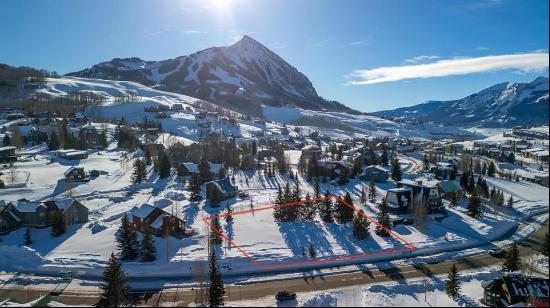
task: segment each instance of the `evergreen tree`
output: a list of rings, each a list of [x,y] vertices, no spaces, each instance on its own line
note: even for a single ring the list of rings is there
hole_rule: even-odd
[[[192,202],[200,201],[202,198],[200,194],[200,177],[198,174],[194,173],[191,178],[188,185],[188,189],[192,192],[191,193],[189,200]]]
[[[278,190],[276,198],[275,204],[280,206],[280,205],[284,204],[284,199],[282,189],[279,184],[278,186]],[[281,207],[275,207],[273,211],[273,215],[275,219],[275,220],[279,221],[282,220],[282,215],[283,211]]]
[[[296,179],[294,183],[295,183],[294,188],[294,189],[291,201],[288,202],[300,202],[301,200],[301,192],[300,183],[298,179]]]
[[[315,259],[316,257],[316,251],[313,246],[314,245],[310,244],[308,251],[310,258]]]
[[[386,200],[387,199],[383,198],[379,206],[378,220],[379,224],[381,224],[376,227],[376,233],[381,236],[390,236],[389,231],[391,227],[391,221],[389,216],[389,212]]]
[[[228,204],[226,207],[226,215],[225,217],[226,223],[230,223],[233,222],[234,219],[232,215],[231,215],[233,211],[232,210],[230,206]]]
[[[8,133],[5,133],[4,135],[3,142],[3,146],[11,146],[11,140]]]
[[[550,247],[550,236],[548,232],[546,232],[543,240],[540,244],[538,249],[537,250],[543,255],[548,258],[549,257]]]
[[[513,242],[512,246],[506,251],[506,256],[504,261],[502,270],[511,272],[518,271],[520,268],[521,262],[519,248],[518,250],[516,242]]]
[[[155,243],[152,236],[153,236],[151,228],[146,224],[145,223],[143,233],[143,237],[141,241],[140,253],[141,257],[141,261],[146,262],[151,262],[156,260],[156,250]]]
[[[371,203],[375,203],[376,201],[376,186],[374,180],[371,180],[370,184],[369,182],[369,189],[368,196],[369,200]]]
[[[138,255],[139,241],[138,243],[136,230],[130,222],[126,214],[125,214],[121,220],[121,224],[117,232],[116,236],[117,246],[121,260],[127,260],[131,261],[137,259]]]
[[[340,185],[344,185],[348,183],[349,181],[349,172],[347,168],[342,168],[340,171],[340,175],[338,180],[338,184]]]
[[[221,272],[217,263],[216,254],[213,248],[210,253],[210,263],[209,278],[210,282],[209,287],[208,297],[209,307],[219,307],[224,306],[224,299],[225,291],[223,279]]]
[[[365,187],[364,185],[361,186],[360,197],[360,203],[364,205],[365,203],[366,205],[367,200],[367,196],[366,192]]]
[[[461,176],[460,181],[460,186],[462,187],[463,191],[466,191],[468,186],[469,177],[469,173],[468,172],[464,172]]]
[[[48,141],[48,146],[49,150],[57,150],[60,148],[60,144],[58,134],[54,131],[52,131]]]
[[[167,155],[163,153],[160,158],[159,173],[159,178],[165,178],[169,176],[170,175],[171,167],[170,161]]]
[[[98,303],[95,305],[102,307],[118,307],[128,303],[128,286],[126,276],[121,263],[113,253],[112,253],[102,276],[103,282],[100,287],[102,291]]]
[[[52,236],[56,237],[61,235],[65,233],[66,232],[66,228],[64,219],[61,211],[58,210],[54,212],[53,216],[53,220],[51,232]]]
[[[388,164],[388,155],[386,147],[384,146],[381,159],[381,165],[383,166],[387,166]]]
[[[496,167],[493,161],[490,162],[492,163],[490,163],[487,171],[487,175],[491,177],[494,177],[496,169]]]
[[[321,204],[320,213],[321,218],[324,222],[329,223],[333,222],[333,215],[332,211],[333,209],[332,201],[329,192],[327,191],[324,196],[324,199]]]
[[[98,136],[98,140],[99,144],[102,149],[106,149],[108,147],[108,143],[106,131],[102,131]]]
[[[514,203],[513,198],[511,194],[508,200],[508,203],[507,204],[509,209],[512,209],[513,205],[513,201]]]
[[[211,221],[212,228],[215,229],[210,232],[210,236],[209,241],[210,239],[210,244],[214,246],[223,244],[223,239],[219,232],[221,232],[221,225],[219,219],[220,218],[216,215]]]
[[[30,228],[27,227],[25,231],[24,244],[24,246],[28,246],[32,245],[32,241]]]
[[[452,298],[454,298],[460,295],[461,286],[460,285],[459,275],[456,266],[457,265],[453,263],[451,267],[450,271],[448,274],[448,278],[445,282],[445,291],[448,296]]]
[[[319,178],[317,178],[315,179],[314,188],[314,198],[317,199],[321,198],[321,193],[320,182]]]
[[[392,171],[391,176],[394,181],[401,181],[402,177],[401,172],[399,161],[397,157],[396,156],[393,160],[392,158]]]
[[[370,223],[370,222],[364,215],[364,211],[360,209],[359,213],[354,214],[353,223],[353,234],[356,238],[360,240],[364,240],[368,238],[369,232],[368,234]]]
[[[468,209],[467,207],[469,216],[474,217],[472,218],[477,218],[481,217],[482,213],[481,208],[481,200],[477,192],[475,190],[470,197],[469,200]]]
[[[344,224],[352,221],[353,219],[354,209],[349,206],[353,206],[353,201],[351,196],[349,192],[346,192],[346,193],[343,199],[344,202],[340,201],[337,202],[337,222],[341,224]]]
[[[146,164],[144,160],[140,159],[135,159],[133,163],[134,170],[133,171],[132,177],[132,181],[134,184],[138,184],[146,181],[147,175]]]

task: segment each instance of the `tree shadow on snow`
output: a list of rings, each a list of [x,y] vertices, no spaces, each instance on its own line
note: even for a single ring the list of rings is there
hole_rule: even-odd
[[[278,223],[279,231],[286,243],[287,247],[291,249],[294,256],[302,256],[302,252],[304,251],[307,257],[310,244],[314,247],[318,257],[330,255],[333,255],[331,244],[327,239],[327,235],[323,229],[319,226],[317,222],[308,222]]]

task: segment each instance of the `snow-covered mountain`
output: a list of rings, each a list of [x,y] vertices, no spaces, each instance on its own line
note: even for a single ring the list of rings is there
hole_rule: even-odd
[[[308,78],[276,54],[260,43],[248,36],[244,36],[241,40],[230,46],[209,48],[190,55],[162,61],[147,61],[137,58],[114,59],[68,75],[80,77],[134,81],[167,91],[180,93],[206,100],[243,112],[260,115],[262,110],[260,105],[282,106],[295,105],[302,108],[313,110],[342,111],[353,112],[349,108],[339,103],[325,100],[319,96]]]
[[[539,77],[532,81],[525,83],[500,83],[479,92],[458,100],[446,101],[430,101],[414,106],[385,111],[376,112],[375,114],[386,117],[414,119],[468,127],[474,126],[495,127],[509,127],[519,125],[538,125],[548,123],[549,111],[549,80],[545,77]]]

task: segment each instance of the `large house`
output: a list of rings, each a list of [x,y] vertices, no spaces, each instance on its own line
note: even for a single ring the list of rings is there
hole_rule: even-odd
[[[185,221],[176,216],[169,213],[157,207],[148,204],[144,204],[139,207],[135,208],[131,211],[131,220],[138,231],[143,232],[146,225],[151,229],[153,234],[160,237],[174,236],[179,237],[186,235],[185,228]]]
[[[435,210],[440,209],[443,205],[441,199],[440,181],[428,178],[419,178],[414,181],[406,179],[398,182],[397,186],[399,187],[410,188],[412,192],[414,200],[419,202],[422,204],[427,204],[430,210]]]
[[[365,167],[365,170],[364,175],[360,178],[369,181],[373,181],[377,183],[384,183],[388,180],[389,176],[389,172],[385,169],[379,166],[373,165]]]
[[[484,295],[482,303],[488,306],[495,307],[525,306],[538,307],[547,307],[549,298],[549,284],[548,279],[539,277],[525,276],[517,274],[508,274],[492,280],[482,282],[481,286],[484,290]]]
[[[0,200],[0,234],[8,233],[18,228],[22,225],[22,219],[15,214],[13,207],[11,203],[7,203],[3,200]]]
[[[205,193],[207,199],[211,199],[216,190],[220,199],[221,200],[225,200],[230,198],[236,196],[238,191],[238,187],[232,185],[228,178],[220,179],[219,180],[211,181],[205,183]]]
[[[413,206],[412,201],[413,203],[412,189],[407,187],[402,187],[400,188],[392,188],[387,190],[386,197],[386,201],[388,205],[389,211],[394,214],[400,214],[410,212]]]
[[[43,228],[51,226],[53,223],[54,216],[57,212],[61,212],[65,224],[69,225],[88,222],[88,209],[75,199],[67,198],[65,199],[59,199],[40,202],[19,201],[5,204],[0,207],[0,233],[5,232],[9,232],[20,227],[34,227]]]

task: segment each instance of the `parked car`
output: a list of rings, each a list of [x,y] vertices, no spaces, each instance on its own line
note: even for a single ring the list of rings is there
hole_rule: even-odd
[[[501,249],[497,247],[498,248],[496,248],[489,250],[489,254],[494,257],[503,257],[505,254],[505,252]]]
[[[288,291],[279,291],[275,296],[276,300],[279,301],[285,301],[296,300],[296,293]]]

